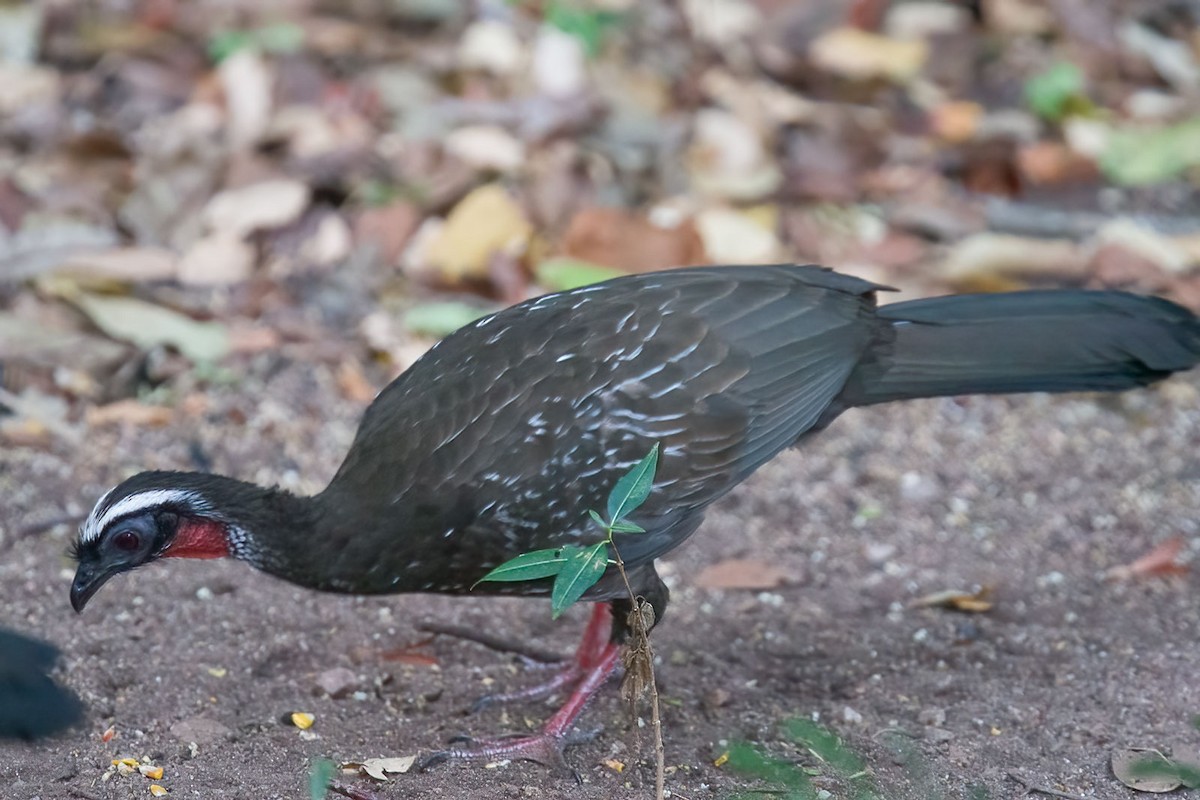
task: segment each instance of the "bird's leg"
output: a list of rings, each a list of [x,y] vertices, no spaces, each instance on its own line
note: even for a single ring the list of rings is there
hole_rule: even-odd
[[[472,759],[520,759],[533,761],[570,772],[563,756],[565,748],[591,739],[595,734],[571,735],[570,730],[592,697],[614,673],[620,662],[621,645],[608,640],[588,664],[579,683],[563,705],[543,726],[538,734],[489,739],[472,739],[467,741],[467,746],[450,748],[430,755],[420,763],[421,770],[449,760]]]
[[[602,658],[611,639],[612,621],[611,609],[608,603],[594,603],[593,611],[574,656],[547,681],[522,689],[508,692],[485,695],[477,700],[471,709],[471,713],[476,713],[492,705],[534,700],[546,697],[561,689],[576,684]]]

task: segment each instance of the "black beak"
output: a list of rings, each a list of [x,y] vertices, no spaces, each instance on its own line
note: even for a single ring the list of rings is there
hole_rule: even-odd
[[[70,592],[70,598],[72,606],[77,613],[82,612],[88,601],[101,587],[110,578],[121,570],[111,568],[98,570],[93,566],[82,562],[78,568]]]

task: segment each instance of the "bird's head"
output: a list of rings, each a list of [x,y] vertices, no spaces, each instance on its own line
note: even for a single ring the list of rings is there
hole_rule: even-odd
[[[78,564],[70,595],[72,605],[77,612],[81,611],[93,595],[112,577],[165,557],[217,558],[231,554],[230,536],[233,526],[216,511],[210,497],[210,482],[229,480],[197,473],[144,472],[127,479],[101,498],[86,519],[72,548],[72,554]]]

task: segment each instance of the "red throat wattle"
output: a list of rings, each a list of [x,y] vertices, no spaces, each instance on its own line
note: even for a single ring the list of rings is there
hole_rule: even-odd
[[[205,559],[226,557],[230,555],[225,525],[210,520],[193,518],[185,518],[180,521],[175,538],[163,554],[164,557],[175,557]]]

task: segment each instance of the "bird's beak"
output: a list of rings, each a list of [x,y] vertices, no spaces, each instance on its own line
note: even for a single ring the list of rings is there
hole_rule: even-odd
[[[77,613],[82,611],[89,600],[101,587],[106,581],[122,570],[111,568],[102,568],[98,569],[93,565],[81,563],[78,568],[70,592],[70,598],[72,606]]]

